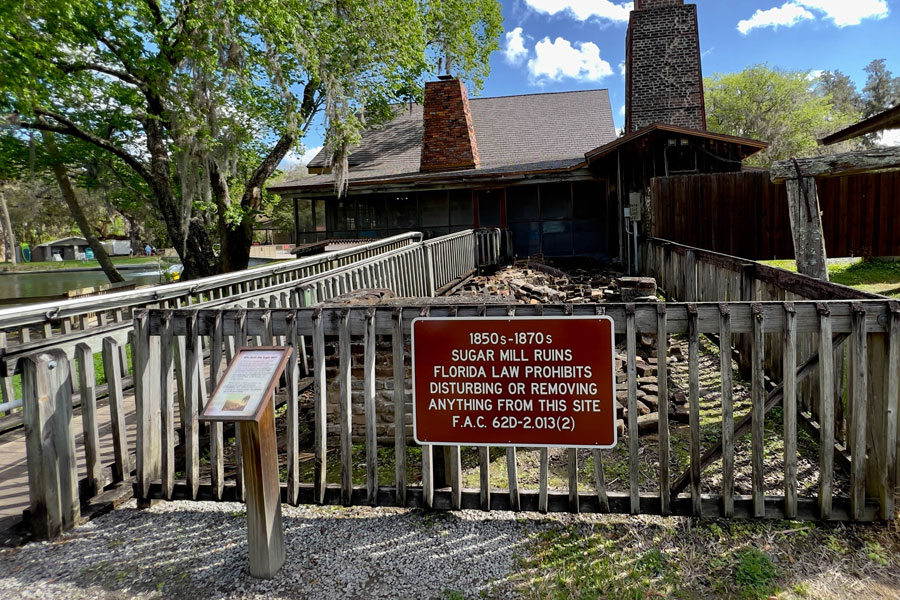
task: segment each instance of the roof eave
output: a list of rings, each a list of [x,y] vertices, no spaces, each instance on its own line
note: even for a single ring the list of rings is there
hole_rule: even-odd
[[[820,145],[831,145],[859,137],[871,133],[893,128],[900,127],[900,104],[894,107],[825,137],[819,140]]]
[[[661,131],[683,135],[699,137],[737,144],[754,150],[746,155],[748,157],[768,147],[768,143],[762,141],[716,133],[691,129],[660,123],[655,123],[645,127],[585,153],[585,157],[588,164],[606,156],[613,151],[630,142],[656,131]]]

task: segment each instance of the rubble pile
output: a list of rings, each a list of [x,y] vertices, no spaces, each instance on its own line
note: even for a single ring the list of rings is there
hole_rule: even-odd
[[[550,303],[593,304],[605,301],[617,301],[620,296],[617,279],[621,274],[610,269],[576,269],[568,273],[547,265],[531,261],[519,261],[514,265],[505,267],[493,274],[473,277],[457,294],[463,296],[491,295],[505,297],[520,303],[540,304]]]
[[[621,273],[608,268],[575,268],[567,272],[536,261],[519,261],[488,275],[477,275],[455,293],[456,297],[501,298],[508,302],[526,304],[589,304],[631,302],[655,302],[657,288],[655,279],[644,277],[623,277]],[[640,435],[657,434],[659,417],[658,362],[655,336],[640,335],[637,341],[636,358],[638,427]],[[625,435],[628,412],[628,391],[625,342],[617,339],[615,364],[616,376],[617,427],[620,437]],[[675,389],[669,382],[669,421],[687,424],[689,420],[688,399],[683,391]],[[681,348],[677,343],[671,343],[668,352],[668,364],[684,361]]]

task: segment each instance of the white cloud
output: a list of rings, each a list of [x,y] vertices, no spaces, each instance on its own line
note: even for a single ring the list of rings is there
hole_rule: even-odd
[[[306,165],[322,150],[323,146],[315,146],[317,147],[306,148],[304,152],[300,154],[292,150],[288,152],[279,165],[279,169],[286,170],[293,168],[299,165]]]
[[[815,70],[815,69],[808,72],[807,76],[807,80],[813,82],[819,79],[824,72],[824,70]]]
[[[900,129],[892,129],[890,130],[886,130],[881,133],[876,143],[880,146],[900,146]]]
[[[815,20],[818,16],[813,11],[825,19],[829,19],[838,27],[858,25],[865,19],[882,19],[889,15],[887,0],[791,0],[778,7],[765,10],[758,9],[749,19],[739,21],[737,28],[743,35],[754,29],[768,27],[776,28],[780,26],[791,27],[805,20]]]
[[[825,18],[832,20],[836,26],[841,27],[859,25],[863,19],[881,19],[887,17],[889,12],[886,0],[795,0],[800,4],[810,9],[824,13]]]
[[[552,42],[546,37],[535,45],[535,57],[528,61],[528,68],[532,76],[537,79],[544,78],[558,80],[566,77],[584,81],[598,81],[613,74],[610,64],[600,57],[600,48],[592,42],[575,42],[574,47],[571,42],[561,37]]]
[[[620,116],[624,117],[625,116],[626,108],[624,104],[622,104],[619,111]]]
[[[746,35],[750,31],[757,28],[771,27],[775,28],[782,26],[790,27],[798,23],[803,20],[810,20],[816,18],[813,14],[798,4],[792,2],[788,2],[780,7],[776,7],[766,10],[759,9],[748,19],[739,21],[737,28],[741,33]]]
[[[528,55],[528,51],[525,46],[525,40],[522,27],[518,27],[505,34],[506,42],[504,54],[508,62],[512,64],[517,64],[524,60]]]
[[[626,76],[627,70],[626,64],[623,60],[619,65],[619,71],[622,76]]]
[[[633,2],[617,3],[607,0],[524,0],[528,6],[539,12],[554,15],[560,12],[569,12],[577,19],[583,21],[593,17],[616,22],[628,22],[629,14],[633,7]]]

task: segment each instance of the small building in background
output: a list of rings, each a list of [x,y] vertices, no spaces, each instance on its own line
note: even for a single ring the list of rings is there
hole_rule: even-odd
[[[41,244],[32,248],[32,261],[37,262],[59,260],[75,260],[79,255],[83,255],[89,244],[85,238],[77,237],[69,237]],[[53,258],[56,256],[60,258]]]

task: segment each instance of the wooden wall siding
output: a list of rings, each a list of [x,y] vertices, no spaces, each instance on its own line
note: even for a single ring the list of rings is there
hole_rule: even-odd
[[[700,482],[709,475],[702,471],[720,456],[709,457],[710,446],[701,457],[699,432],[693,431],[691,467],[686,475],[674,469],[658,471],[650,482],[655,490],[638,489],[640,481],[631,476],[628,492],[617,493],[607,490],[602,469],[597,473],[596,491],[580,491],[572,480],[564,490],[550,490],[547,477],[541,478],[536,490],[525,491],[525,483],[514,479],[506,490],[462,489],[459,475],[450,478],[450,489],[435,489],[431,473],[425,469],[421,485],[413,485],[405,464],[398,460],[394,473],[376,481],[378,471],[368,468],[364,485],[356,485],[345,475],[341,484],[326,485],[318,478],[283,487],[283,499],[299,503],[402,505],[442,509],[475,508],[484,509],[639,513],[778,518],[794,515],[802,519],[872,520],[877,515],[881,493],[865,493],[866,484],[878,486],[882,480],[862,468],[855,477],[857,500],[831,492],[831,473],[824,474],[822,484],[810,490],[797,489],[794,453],[797,431],[789,428],[784,433],[789,451],[783,472],[785,495],[765,495],[758,478],[753,496],[735,496],[733,482],[723,482],[722,494],[700,494]],[[670,303],[662,311],[657,304],[611,304],[598,308],[615,320],[616,332],[628,341],[627,356],[634,356],[635,335],[715,335],[725,331],[732,335],[751,335],[759,357],[764,353],[760,340],[768,337],[789,342],[820,331],[821,303],[828,307],[827,322],[836,336],[878,336],[894,325],[890,317],[900,309],[890,300],[822,303],[799,301],[786,305],[782,302]],[[388,336],[408,347],[411,321],[424,313],[421,304],[398,307],[319,308],[254,310],[152,310],[146,313],[150,336],[238,336],[243,344],[255,338],[286,336],[288,344],[297,344],[300,336],[313,336],[313,346],[320,347],[325,336],[336,336],[347,341],[346,346],[363,343],[367,336]],[[508,316],[559,316],[597,314],[596,305],[492,305],[426,306],[429,316],[444,317]],[[317,409],[314,429],[319,435],[313,446],[317,464],[340,464],[343,476],[352,467],[347,450],[334,439],[322,440],[328,435],[325,420],[342,418]],[[761,425],[760,416],[786,396],[793,396],[792,387],[770,390],[757,381],[754,432]],[[735,441],[750,433],[750,417],[735,422],[733,434],[719,445],[729,457],[746,458]],[[211,485],[203,480],[196,494],[188,483],[176,482],[172,498],[213,498]],[[818,376],[817,365],[797,360],[796,384]],[[629,460],[636,464],[643,440],[622,441],[628,448]],[[394,454],[404,456],[409,439],[398,434],[394,441]],[[326,383],[320,357],[314,359],[318,390]],[[698,352],[690,352],[690,378],[699,378]],[[404,389],[405,368],[393,368],[395,389]],[[765,458],[761,440],[756,435],[750,451],[759,459]],[[367,465],[373,464],[377,449],[370,438],[366,444]],[[234,498],[237,490],[233,482],[226,482],[221,498]],[[147,497],[164,497],[163,489],[153,482]],[[288,465],[297,460],[295,445],[287,443]],[[576,471],[577,453],[567,452],[571,473]],[[481,482],[488,482],[487,461],[480,461]],[[679,482],[692,476],[694,483],[686,495]],[[192,449],[192,456],[184,456],[188,465],[198,460],[198,450]],[[821,491],[828,494],[827,511],[820,508]],[[511,473],[516,473],[514,455],[507,455]],[[395,360],[408,361],[405,352],[394,352]],[[236,317],[243,317],[244,327],[236,329]],[[693,419],[699,419],[699,405],[695,401]],[[605,451],[598,451],[596,463],[601,465]],[[293,419],[284,435],[291,440]],[[353,381],[356,374],[335,374]],[[854,452],[864,452],[865,445],[856,444]],[[671,488],[659,483],[673,481]]]
[[[739,173],[665,177],[652,179],[652,236],[686,245],[753,260],[792,259],[793,255],[785,186],[772,183],[768,172],[743,172]],[[831,257],[862,256],[900,256],[900,172],[887,172],[817,180],[827,255]]]
[[[796,327],[790,335],[795,341],[792,352],[785,351],[789,344],[783,335],[764,335],[762,364],[771,394],[786,393],[793,387],[800,423],[822,442],[822,465],[834,460],[836,466],[847,469],[853,465],[851,444],[861,442],[859,430],[872,450],[865,465],[866,481],[856,485],[866,487],[872,496],[882,495],[882,515],[893,514],[893,488],[886,481],[897,481],[895,474],[900,468],[896,435],[900,418],[895,408],[900,400],[888,337],[899,334],[888,328],[895,318],[900,318],[900,302],[736,257],[659,240],[648,240],[643,245],[644,273],[657,279],[660,290],[671,300],[705,302],[741,301],[781,305],[790,314],[790,307],[801,307],[803,301],[813,301],[820,326]],[[870,330],[851,344],[849,320],[839,330],[834,327],[833,300],[844,300],[858,319],[868,300],[885,301],[889,314],[879,316],[887,330],[880,332]],[[730,336],[743,375],[749,380],[753,375],[754,340],[747,333]],[[795,380],[785,376],[785,364],[799,364]],[[870,426],[853,421],[865,414]],[[819,497],[825,513],[830,500]],[[858,483],[860,463],[852,470]],[[861,383],[856,379],[861,373],[864,377]],[[804,369],[808,371],[804,377],[799,376]],[[853,410],[861,404],[865,410]],[[830,488],[830,478],[824,483]],[[803,318],[797,313],[796,322]]]

